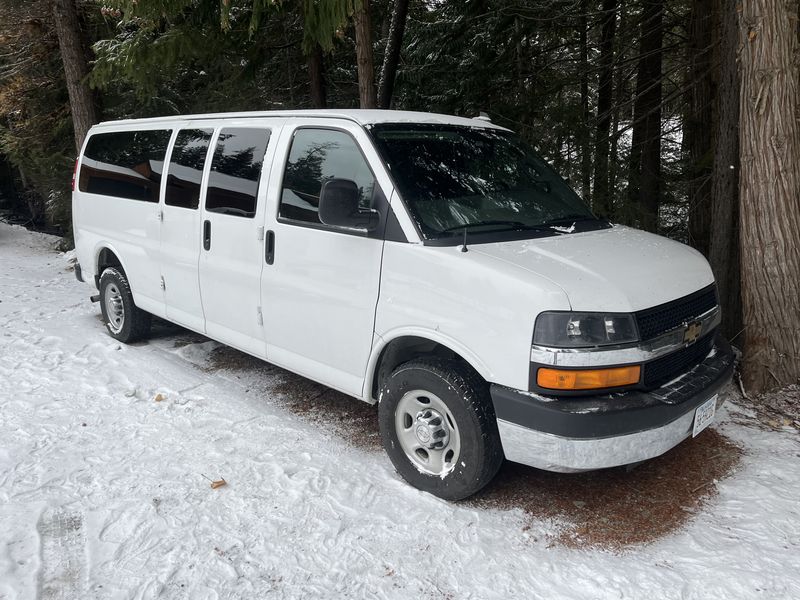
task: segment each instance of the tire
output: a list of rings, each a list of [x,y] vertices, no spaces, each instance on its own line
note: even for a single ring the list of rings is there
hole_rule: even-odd
[[[379,422],[383,446],[399,474],[412,486],[447,500],[461,500],[476,493],[491,481],[502,464],[503,454],[488,385],[468,367],[459,361],[433,358],[411,360],[399,366],[388,378],[381,393],[379,405]]]
[[[151,315],[135,306],[129,284],[124,274],[116,269],[109,267],[102,272],[100,279],[100,301],[102,314],[108,333],[115,339],[124,343],[131,343],[146,337],[150,331],[151,321]]]

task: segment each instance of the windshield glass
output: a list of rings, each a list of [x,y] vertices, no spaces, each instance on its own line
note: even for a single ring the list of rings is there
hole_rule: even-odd
[[[423,235],[428,239],[455,238],[463,236],[466,228],[470,235],[490,232],[509,231],[556,235],[608,226],[606,222],[597,220],[579,197],[552,169],[517,137],[505,131],[457,126],[406,124],[383,124],[374,126],[372,132],[377,146],[389,168],[402,197]]]

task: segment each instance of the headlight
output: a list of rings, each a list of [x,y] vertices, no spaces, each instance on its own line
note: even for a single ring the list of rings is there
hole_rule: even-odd
[[[534,331],[534,345],[568,348],[578,348],[629,343],[638,341],[638,334],[636,325],[633,315],[629,314],[610,313],[543,312],[537,318]]]

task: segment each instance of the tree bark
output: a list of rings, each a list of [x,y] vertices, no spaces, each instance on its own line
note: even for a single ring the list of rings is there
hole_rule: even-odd
[[[381,109],[390,109],[402,44],[407,16],[408,0],[394,0],[391,21],[381,73],[378,96],[378,104]]]
[[[307,57],[307,63],[309,76],[311,103],[313,108],[326,108],[327,106],[325,77],[324,72],[324,59],[321,46],[317,43]]]
[[[797,121],[799,72],[795,60],[797,48],[797,3],[790,4],[784,0],[741,0],[739,16],[740,76],[740,237],[743,319],[746,335],[742,372],[745,387],[755,393],[800,382],[800,232],[800,132]]]
[[[619,198],[617,191],[620,161],[618,159],[618,151],[620,139],[619,126],[622,106],[625,102],[626,87],[625,82],[625,68],[626,58],[624,45],[620,44],[620,48],[615,52],[614,84],[612,116],[610,134],[611,142],[609,168],[609,188],[614,195]],[[628,19],[627,0],[620,0],[618,9],[619,17],[616,36],[620,39],[626,39],[627,33],[627,23]],[[621,222],[620,216],[625,214],[617,208],[614,216],[616,221]]]
[[[591,141],[589,91],[588,38],[588,0],[581,0],[579,24],[580,30],[581,93],[581,102],[583,126],[581,145],[581,191],[584,201],[589,203],[591,194],[591,169],[592,165],[591,150]]]
[[[370,5],[369,0],[362,0],[361,4],[354,14],[354,20],[356,36],[356,51],[360,105],[364,109],[377,108],[377,98],[375,89],[371,23],[370,14]]]
[[[609,140],[613,91],[614,36],[615,38],[617,0],[602,0],[602,20],[599,63],[600,67],[597,112],[597,122],[595,140],[595,160],[593,206],[598,215],[610,218],[613,216],[613,202],[610,193],[608,171],[610,138]]]
[[[692,5],[689,22],[688,61],[686,111],[683,126],[683,142],[687,160],[689,215],[689,243],[706,256],[709,256],[710,221],[712,208],[711,191],[711,182],[713,147],[713,107],[716,88],[712,66],[713,52],[714,0],[695,0]]]
[[[631,169],[629,179],[629,201],[639,214],[638,225],[649,231],[657,231],[661,191],[661,124],[663,21],[664,7],[663,0],[645,0],[643,4],[640,52],[637,75],[633,136],[631,150]]]
[[[712,209],[709,227],[709,260],[715,275],[722,312],[722,332],[730,339],[736,338],[735,343],[741,345],[745,338],[737,337],[741,332],[741,313],[738,233],[739,221],[739,80],[736,61],[738,38],[736,7],[738,0],[718,0],[716,12],[719,16],[717,54],[715,61],[718,65],[718,92],[716,96],[716,125],[714,129],[714,157],[711,186]]]
[[[91,91],[86,80],[89,71],[83,47],[80,27],[75,0],[52,0],[52,9],[61,57],[63,62],[73,124],[76,149],[79,152],[89,128],[97,122],[97,116]]]

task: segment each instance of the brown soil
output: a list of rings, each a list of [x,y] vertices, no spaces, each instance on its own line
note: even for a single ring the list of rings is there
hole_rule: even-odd
[[[257,377],[269,374],[271,380],[277,377],[278,383],[265,385],[263,392],[268,392],[278,398],[292,412],[315,424],[323,425],[327,429],[355,446],[369,450],[381,450],[381,444],[378,431],[377,407],[358,400],[327,387],[226,346],[222,346],[213,351],[207,370],[212,371],[222,369],[232,372],[246,372]]]
[[[467,502],[476,506],[507,509],[522,508],[532,520],[551,519],[566,523],[566,527],[553,542],[571,547],[596,547],[617,551],[627,546],[652,542],[680,528],[705,504],[716,495],[716,483],[735,469],[741,457],[742,450],[713,428],[692,439],[688,440],[664,455],[630,469],[618,468],[579,474],[563,474],[546,472],[506,462],[491,486]]]
[[[663,456],[631,468],[618,468],[579,474],[552,473],[506,462],[493,482],[484,490],[464,503],[478,508],[523,509],[531,521],[554,520],[564,527],[552,543],[572,547],[594,547],[616,551],[631,545],[650,543],[680,528],[717,494],[716,483],[734,471],[742,455],[741,449],[713,428],[693,439],[687,440]],[[258,381],[261,375],[266,384],[258,392],[269,393],[282,400],[290,411],[361,448],[376,451],[381,448],[376,407],[357,400],[226,346],[222,346],[213,352],[207,370],[226,370],[234,374],[248,375],[248,380]]]

